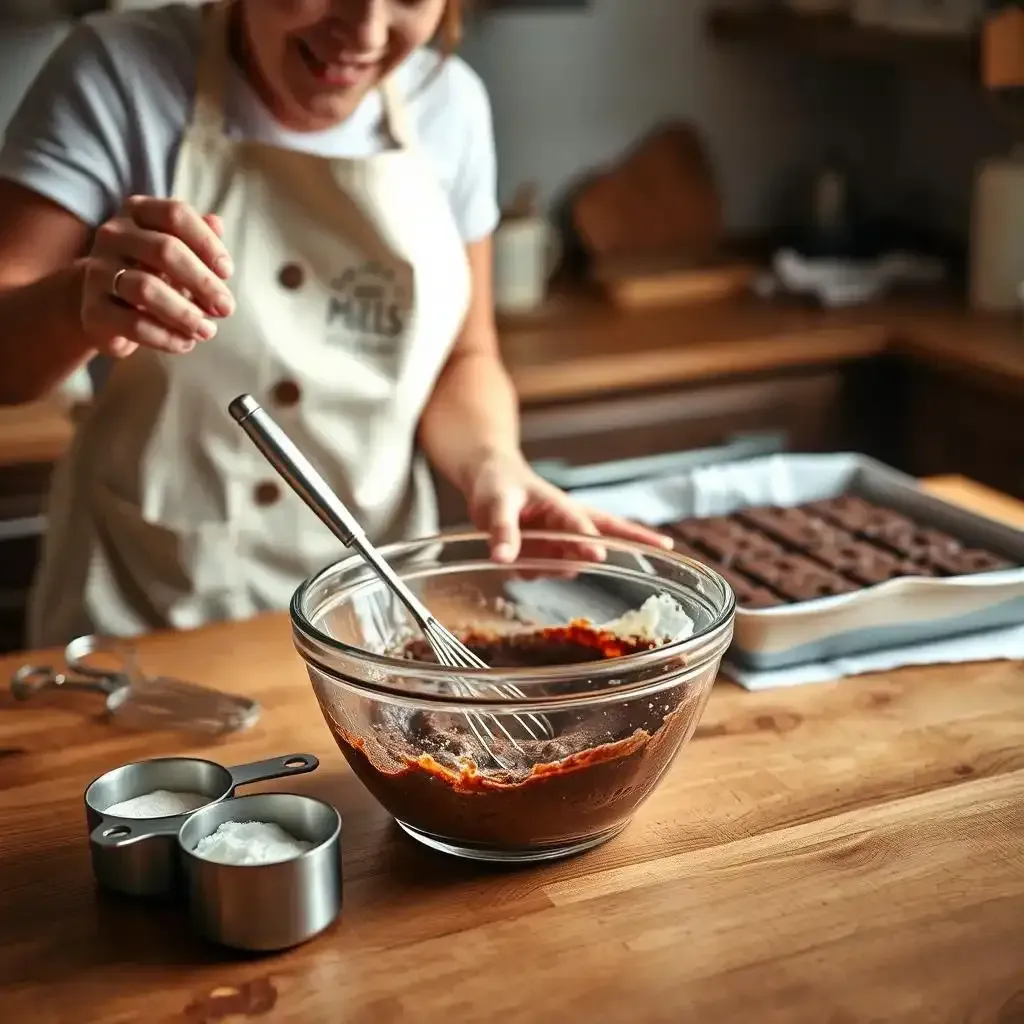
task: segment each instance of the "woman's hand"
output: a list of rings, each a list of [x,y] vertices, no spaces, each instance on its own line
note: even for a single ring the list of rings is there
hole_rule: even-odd
[[[118,357],[128,356],[141,345],[165,352],[178,353],[190,352],[197,342],[211,339],[217,333],[214,319],[229,316],[234,310],[234,299],[224,283],[234,268],[221,238],[221,223],[216,216],[203,217],[187,204],[176,200],[139,196],[130,198],[117,216],[99,227],[91,250],[86,259],[80,318],[86,335],[99,351]]]
[[[544,480],[531,469],[520,453],[511,452],[486,456],[472,476],[465,494],[471,518],[476,527],[491,536],[491,556],[497,562],[510,563],[520,556],[522,547],[521,529],[529,529],[621,538],[667,549],[672,547],[671,539],[651,529],[608,514],[583,508],[564,492]],[[576,554],[596,560],[603,558],[602,546],[595,544],[584,551],[576,550]]]

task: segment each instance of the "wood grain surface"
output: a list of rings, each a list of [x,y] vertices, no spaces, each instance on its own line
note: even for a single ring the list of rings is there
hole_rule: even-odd
[[[844,310],[824,311],[796,302],[765,302],[753,299],[643,310],[617,310],[590,296],[574,293],[555,296],[547,308],[532,314],[508,318],[500,324],[502,352],[524,404],[584,398],[610,391],[697,383],[718,378],[773,372],[789,368],[835,366],[889,352],[901,355],[920,365],[955,370],[984,383],[1019,393],[1024,392],[1024,336],[1016,318],[973,315],[946,301],[895,300]]]
[[[1008,663],[923,668],[758,694],[719,684],[693,741],[624,834],[601,849],[555,866],[507,871],[471,866],[425,851],[403,836],[347,770],[321,718],[282,616],[179,635],[156,635],[142,644],[144,666],[252,694],[265,705],[255,730],[219,743],[188,747],[176,735],[119,733],[88,696],[59,695],[27,707],[0,696],[0,1021],[16,1024],[203,1024],[260,1021],[306,1024],[421,1022],[713,1022],[717,1024],[1020,1023],[1024,1010],[1024,664]],[[291,751],[312,751],[324,761],[318,773],[290,781],[287,788],[330,800],[343,812],[345,908],[339,921],[319,939],[283,955],[249,959],[208,946],[193,937],[180,911],[98,895],[91,879],[81,797],[88,780],[106,769],[144,757],[194,752],[229,764]],[[952,478],[935,490],[1024,526],[1024,507]],[[24,658],[0,660],[3,679]]]
[[[0,407],[0,466],[20,465],[25,463],[50,462],[61,456],[70,444],[74,433],[73,418],[67,402],[57,396],[34,403],[10,407]]]

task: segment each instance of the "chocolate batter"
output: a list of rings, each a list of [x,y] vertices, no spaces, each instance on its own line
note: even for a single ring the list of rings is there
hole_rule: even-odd
[[[520,741],[521,752],[501,737],[492,748],[515,767],[506,772],[485,760],[463,714],[411,710],[379,704],[369,729],[356,736],[329,718],[336,738],[351,767],[375,797],[401,822],[430,835],[471,846],[518,850],[580,840],[616,830],[651,792],[696,722],[703,689],[692,684],[621,702],[546,715],[555,730],[554,740]],[[651,649],[657,645],[649,640],[614,636],[580,624],[506,636],[463,634],[463,641],[492,667],[580,664],[583,677],[588,663]],[[414,660],[434,661],[423,641],[407,645],[404,656]]]

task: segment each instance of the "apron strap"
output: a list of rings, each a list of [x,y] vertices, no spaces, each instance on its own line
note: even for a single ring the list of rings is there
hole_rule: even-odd
[[[220,0],[204,7],[202,13],[202,38],[197,76],[192,126],[205,134],[222,138],[224,131],[224,101],[229,58],[227,41],[229,0]]]
[[[415,144],[415,134],[406,104],[397,83],[396,75],[392,72],[378,87],[381,95],[385,128],[394,142],[401,148],[413,148]]]

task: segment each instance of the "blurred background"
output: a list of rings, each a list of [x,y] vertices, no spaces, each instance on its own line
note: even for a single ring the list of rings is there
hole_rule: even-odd
[[[488,87],[493,109],[505,217],[496,237],[496,289],[503,349],[523,404],[524,449],[547,477],[569,488],[766,451],[864,451],[913,474],[963,473],[1024,498],[1024,431],[1020,431],[1024,370],[1020,285],[1024,278],[1024,160],[1015,146],[1024,136],[1018,88],[1024,83],[1024,13],[1017,4],[958,0],[493,0],[477,3],[461,52]],[[76,404],[88,404],[91,384],[85,378],[45,403],[0,411],[0,646],[19,636],[25,589],[35,563],[48,475],[73,434]],[[50,0],[0,0],[0,130],[47,54],[87,8],[158,6],[148,0],[113,0],[108,4]],[[444,491],[445,521],[461,522],[461,502]]]

